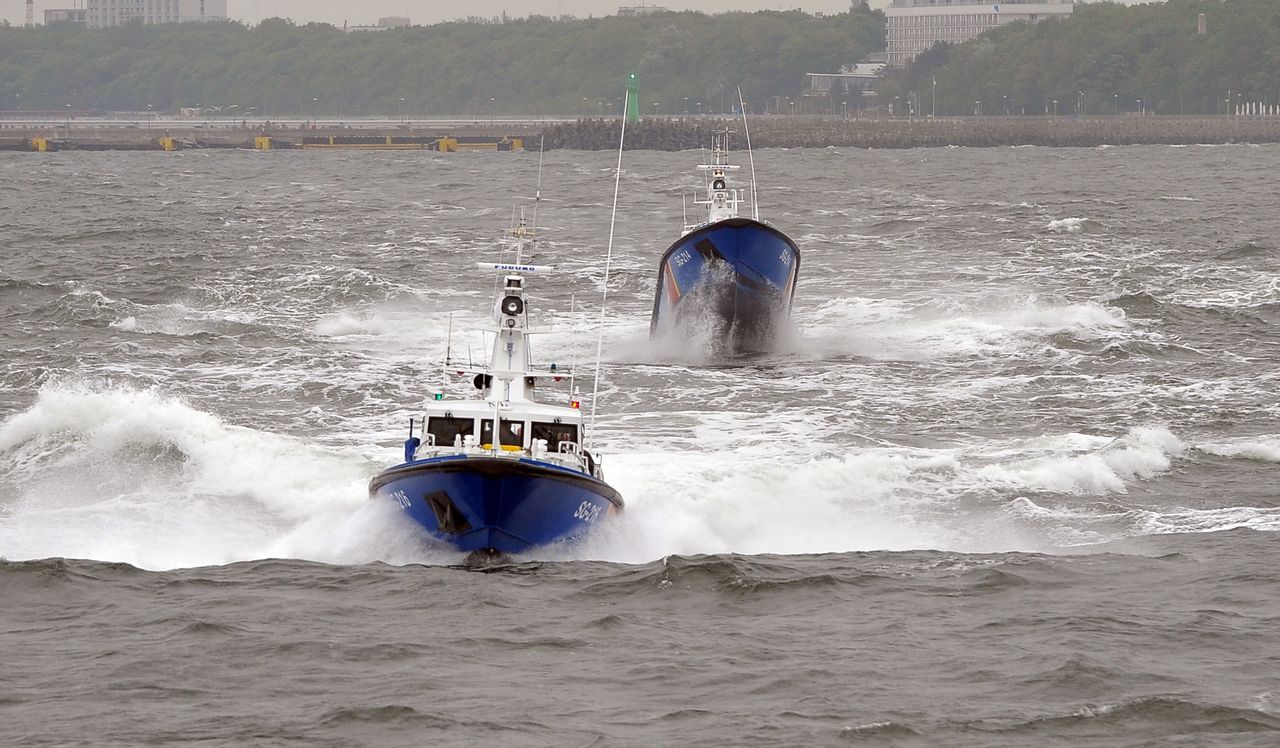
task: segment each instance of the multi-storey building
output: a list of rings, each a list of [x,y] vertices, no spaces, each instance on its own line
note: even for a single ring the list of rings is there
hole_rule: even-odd
[[[46,9],[44,12],[44,21],[45,25],[59,24],[70,24],[80,26],[85,26],[87,22],[87,10],[76,8],[65,8],[63,9]]]
[[[887,22],[887,51],[890,67],[903,67],[919,54],[939,42],[961,43],[999,26],[1019,21],[1036,22],[1048,18],[1063,17],[1072,14],[1074,0],[1005,0],[986,2],[971,0],[894,0],[893,5],[885,11]]]
[[[101,28],[130,23],[156,24],[216,20],[225,20],[227,16],[227,0],[85,0],[86,25],[90,28]]]

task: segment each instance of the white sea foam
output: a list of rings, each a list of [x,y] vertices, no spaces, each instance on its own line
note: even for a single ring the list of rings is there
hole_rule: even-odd
[[[796,314],[804,343],[821,356],[842,353],[892,360],[922,360],[970,356],[999,357],[1047,353],[1046,338],[1062,331],[1080,339],[1093,340],[1121,338],[1133,335],[1133,327],[1122,310],[1092,302],[1066,303],[1042,299],[1033,295],[996,296],[972,301],[926,302],[885,299],[836,298]]]
[[[1258,462],[1280,463],[1280,435],[1262,435],[1254,437],[1248,437],[1225,441],[1216,441],[1197,445],[1196,449],[1203,452],[1224,457],[1260,461]]]
[[[674,553],[805,553],[932,548],[968,551],[1041,550],[1066,543],[1105,540],[1125,533],[1198,532],[1235,527],[1275,528],[1280,520],[1275,510],[1159,508],[1117,510],[1070,504],[1074,497],[1124,495],[1134,486],[1167,473],[1189,448],[1166,428],[1148,425],[1114,437],[1070,434],[930,449],[883,445],[804,455],[804,441],[777,436],[797,449],[779,451],[759,438],[725,442],[716,436],[733,432],[734,415],[709,413],[703,429],[681,449],[677,442],[658,441],[651,450],[605,455],[610,481],[627,499],[629,509],[582,545],[541,550],[534,556],[642,562]],[[0,555],[12,559],[74,557],[126,562],[152,569],[198,566],[269,557],[301,558],[326,562],[455,563],[461,557],[428,540],[395,506],[367,499],[366,480],[395,455],[355,448],[323,447],[303,439],[236,426],[162,393],[98,384],[45,386],[33,406],[0,424]],[[1027,491],[1058,496],[1055,508],[1023,497]],[[1230,445],[1201,446],[1229,453]]]
[[[156,392],[98,385],[47,386],[31,408],[0,423],[0,473],[6,476],[1,486],[9,512],[0,525],[0,555],[13,559],[65,556],[124,561],[148,568],[205,565],[261,557],[295,527],[330,516],[348,515],[364,503],[367,464],[359,456],[323,450],[302,440],[235,426]]]
[[[1083,232],[1089,223],[1089,219],[1078,217],[1070,217],[1063,219],[1053,220],[1047,225],[1047,229],[1052,232],[1061,233],[1079,233]]]

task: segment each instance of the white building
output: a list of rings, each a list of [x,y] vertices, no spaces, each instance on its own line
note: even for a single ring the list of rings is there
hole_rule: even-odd
[[[376,25],[354,25],[352,26],[344,25],[342,30],[349,33],[362,32],[373,32],[384,31],[396,28],[405,28],[412,25],[411,19],[406,17],[395,16],[381,17]]]
[[[217,20],[227,20],[227,0],[84,0],[87,27],[92,28],[101,28],[131,23],[157,24]]]
[[[887,52],[890,67],[903,67],[919,54],[939,42],[962,43],[998,26],[1021,21],[1034,23],[1047,18],[1064,17],[1072,14],[1074,0],[1005,0],[986,2],[971,0],[894,0],[893,5],[885,11],[887,22]]]
[[[617,10],[618,17],[634,17],[668,12],[668,8],[661,6],[651,6],[642,5],[638,6],[620,6]]]

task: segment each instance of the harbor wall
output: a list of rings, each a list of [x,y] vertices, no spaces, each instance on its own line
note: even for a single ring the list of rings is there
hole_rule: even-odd
[[[869,118],[794,117],[758,115],[747,120],[754,148],[844,147],[890,149],[945,146],[984,147],[1023,145],[1066,147],[1094,147],[1102,145],[1280,143],[1280,117],[1205,116],[1201,117],[1146,116],[1064,117]],[[357,126],[244,128],[239,126],[149,129],[76,123],[59,125],[0,125],[0,150],[40,152],[86,150],[180,150],[202,148],[277,150],[311,149],[464,151],[469,150],[512,151],[535,150],[544,136],[547,149],[611,150],[618,147],[619,125],[617,117],[550,123],[515,123],[439,128]],[[742,120],[708,117],[644,118],[628,127],[627,149],[672,151],[707,147],[715,130],[726,126],[740,134]]]
[[[985,147],[1030,145],[1060,147],[1096,147],[1102,145],[1280,143],[1280,117],[1179,117],[1134,115],[1090,118],[1046,117],[902,118],[814,118],[779,116],[753,116],[747,119],[753,147],[815,148],[832,147],[896,149],[924,147]],[[727,126],[740,134],[742,127],[741,119],[722,120],[694,119],[645,119],[634,125],[627,136],[627,149],[676,150],[705,147],[715,129]],[[615,120],[581,120],[548,126],[545,131],[547,148],[617,149],[618,128]]]

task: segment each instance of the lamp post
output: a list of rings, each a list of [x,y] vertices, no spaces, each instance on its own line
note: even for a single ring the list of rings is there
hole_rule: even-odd
[[[1009,110],[1008,95],[1002,95],[1002,103],[1003,113],[1005,116],[1009,116],[1010,112]]]
[[[696,102],[697,112],[700,117],[703,112],[703,102],[700,101]]]
[[[932,99],[931,116],[936,118],[936,100],[937,82],[935,77],[932,81]]]
[[[1077,108],[1080,116],[1083,117],[1087,115],[1086,106],[1086,99],[1085,94],[1081,89],[1078,93],[1078,104]]]
[[[1137,104],[1139,116],[1145,116],[1145,110],[1143,106],[1143,100],[1140,98],[1137,99]]]
[[[1118,93],[1113,95],[1114,103],[1114,114],[1118,116],[1119,112],[1118,97]]]
[[[683,114],[688,115],[689,113],[689,97],[683,97]]]
[[[1053,112],[1053,116],[1056,117],[1058,116],[1058,99],[1052,100]]]
[[[981,117],[981,100],[975,100],[974,103],[975,107],[974,114],[975,117]]]
[[[659,113],[660,103],[658,102],[653,102],[654,112],[655,119],[657,117]]]

